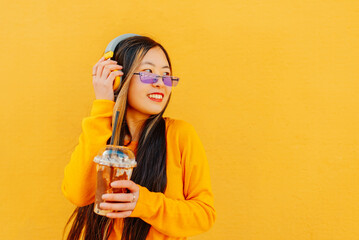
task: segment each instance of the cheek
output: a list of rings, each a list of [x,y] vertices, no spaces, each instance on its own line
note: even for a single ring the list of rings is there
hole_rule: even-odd
[[[144,98],[143,94],[135,89],[131,89],[131,91],[129,91],[128,96],[128,104],[135,106],[142,105],[143,101],[144,103]]]
[[[128,95],[127,99],[129,104],[132,105],[136,105],[139,100],[139,98],[141,95],[141,88],[136,83],[134,79],[131,79],[130,85],[128,91]]]
[[[172,91],[172,87],[167,87],[166,85],[166,94],[168,98],[169,96],[170,95]]]
[[[163,102],[162,103],[162,107],[166,107],[165,106],[170,100],[171,92],[171,88],[169,88],[169,89],[166,93],[166,97],[165,97]]]

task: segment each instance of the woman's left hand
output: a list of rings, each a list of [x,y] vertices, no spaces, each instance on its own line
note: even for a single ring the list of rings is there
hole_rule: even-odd
[[[136,205],[139,195],[139,188],[133,181],[129,180],[119,180],[111,183],[111,187],[116,188],[126,188],[130,190],[130,193],[117,193],[103,194],[102,197],[106,202],[104,203],[100,203],[100,209],[120,211],[119,212],[107,213],[105,217],[114,218],[125,218],[130,216]],[[111,200],[111,203],[107,202]]]

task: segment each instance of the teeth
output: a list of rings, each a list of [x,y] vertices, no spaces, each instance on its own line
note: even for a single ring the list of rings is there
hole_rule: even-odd
[[[163,98],[163,96],[159,94],[150,94],[149,96],[150,98],[161,99]]]

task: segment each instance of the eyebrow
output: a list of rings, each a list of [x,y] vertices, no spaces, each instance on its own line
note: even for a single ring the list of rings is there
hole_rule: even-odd
[[[154,67],[155,67],[155,64],[154,64],[150,62],[146,61],[147,62],[143,62],[141,65],[149,64],[150,65]],[[167,65],[162,67],[163,68],[168,68],[169,70],[169,66]]]

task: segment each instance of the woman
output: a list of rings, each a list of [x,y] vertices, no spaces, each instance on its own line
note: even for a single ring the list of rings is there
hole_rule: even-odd
[[[172,66],[166,50],[158,43],[148,37],[134,36],[121,41],[114,52],[113,60],[101,58],[93,68],[93,82],[96,98],[93,103],[90,116],[85,118],[82,123],[82,132],[77,145],[66,168],[62,185],[63,194],[77,207],[67,224],[73,219],[72,227],[67,239],[78,239],[82,236],[86,239],[181,239],[207,231],[214,224],[215,216],[208,164],[203,146],[193,127],[184,121],[162,117],[170,99],[172,87],[177,84],[178,79],[172,76]],[[103,194],[104,202],[100,204],[100,209],[109,209],[118,211],[102,216],[93,213],[96,183],[96,166],[93,159],[101,148],[108,144],[112,134],[112,124],[116,110],[120,112],[117,131],[120,137],[117,144],[127,146],[135,152],[137,163],[130,180],[115,181],[110,184],[114,188],[128,188],[128,193]],[[122,76],[122,82],[117,90],[113,92],[113,81],[118,76]]]

